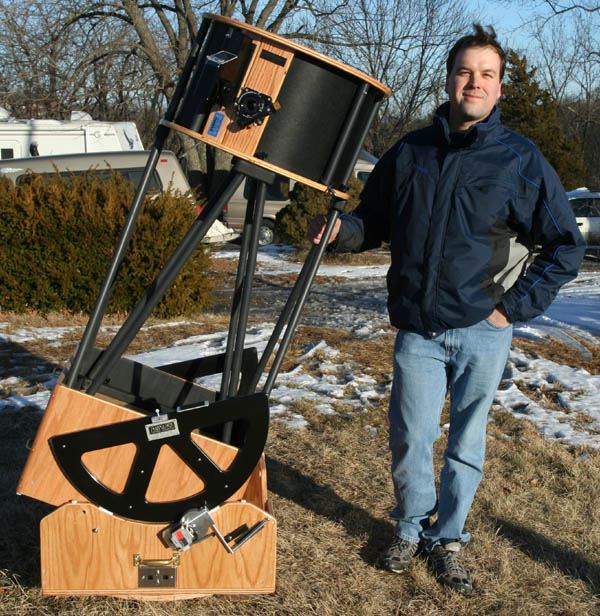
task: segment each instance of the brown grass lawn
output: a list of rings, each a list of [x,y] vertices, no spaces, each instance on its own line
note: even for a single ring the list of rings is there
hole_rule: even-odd
[[[317,615],[321,616],[470,615],[584,616],[600,613],[600,453],[575,451],[543,440],[531,425],[497,408],[492,409],[485,475],[466,526],[474,538],[465,551],[476,589],[469,599],[438,586],[423,559],[417,559],[402,576],[382,571],[376,565],[378,554],[386,547],[393,530],[387,515],[393,504],[386,430],[386,405],[384,401],[365,408],[362,413],[321,415],[305,402],[293,408],[308,420],[307,430],[292,429],[282,422],[272,421],[266,450],[269,489],[278,523],[276,594],[240,598],[220,596],[176,602],[142,602],[99,597],[44,597],[40,589],[38,521],[53,508],[14,493],[27,456],[26,444],[34,437],[41,415],[27,408],[17,413],[0,413],[2,521],[0,535],[0,614],[18,616],[49,615],[124,616]],[[283,369],[289,369],[300,352],[300,343],[309,339],[324,339],[363,366],[381,366],[381,372],[373,373],[379,382],[389,381],[389,366],[380,359],[391,357],[392,336],[366,343],[354,341],[342,332],[307,327],[299,329]],[[33,367],[60,368],[78,340],[79,333],[55,346],[43,340],[0,350],[0,375],[29,376],[32,389],[36,386]],[[514,341],[526,351],[599,374],[598,358],[586,361],[565,345],[554,342],[529,348],[527,341]],[[210,326],[199,324],[148,330],[135,343],[137,350],[159,346],[173,339],[203,331]],[[86,323],[67,314],[25,318],[3,314],[0,319],[16,330],[21,323],[55,326]],[[216,314],[209,325],[223,331],[227,324]],[[445,436],[438,442],[436,462],[439,468]],[[367,425],[377,428],[376,434],[365,429]]]

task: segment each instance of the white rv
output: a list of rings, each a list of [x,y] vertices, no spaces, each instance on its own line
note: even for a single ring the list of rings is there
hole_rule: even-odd
[[[106,122],[94,120],[86,114],[73,114],[69,121],[37,119],[21,120],[10,117],[6,111],[0,109],[0,158],[4,160],[13,158],[94,152],[102,152],[124,150],[144,150],[135,122]]]

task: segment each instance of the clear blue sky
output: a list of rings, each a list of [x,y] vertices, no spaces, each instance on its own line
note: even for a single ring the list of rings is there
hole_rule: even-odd
[[[467,0],[467,6],[481,15],[481,24],[494,26],[501,44],[506,48],[514,48],[526,53],[528,45],[527,29],[521,25],[524,21],[533,19],[534,10],[529,6],[522,6],[526,3],[533,4],[529,2],[514,2],[510,3],[492,0]]]

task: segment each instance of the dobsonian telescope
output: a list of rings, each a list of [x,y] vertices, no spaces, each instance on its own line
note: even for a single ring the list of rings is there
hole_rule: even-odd
[[[18,492],[57,507],[40,522],[42,591],[49,595],[106,595],[147,600],[192,598],[219,593],[273,593],[275,588],[276,521],[268,496],[264,451],[269,421],[268,399],[336,219],[345,205],[347,184],[379,104],[390,93],[385,86],[361,72],[271,33],[221,16],[205,15],[165,116],[157,128],[155,142],[79,346],[53,392],[18,487]],[[250,188],[225,353],[152,368],[123,357],[126,349],[243,180],[249,178]],[[105,350],[93,346],[165,139],[173,130],[230,153],[234,157],[226,181],[198,216]],[[322,243],[311,249],[262,355],[244,345],[265,193],[278,173],[329,193],[332,199]],[[196,382],[207,375],[222,375],[219,391],[213,391]],[[271,358],[270,371],[261,390],[256,389]]]

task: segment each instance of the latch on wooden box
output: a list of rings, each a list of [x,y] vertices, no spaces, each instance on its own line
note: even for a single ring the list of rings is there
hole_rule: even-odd
[[[175,588],[177,580],[177,570],[180,560],[180,553],[174,553],[170,559],[160,560],[143,560],[140,554],[133,554],[133,565],[138,567],[138,588],[158,587],[169,588]]]

